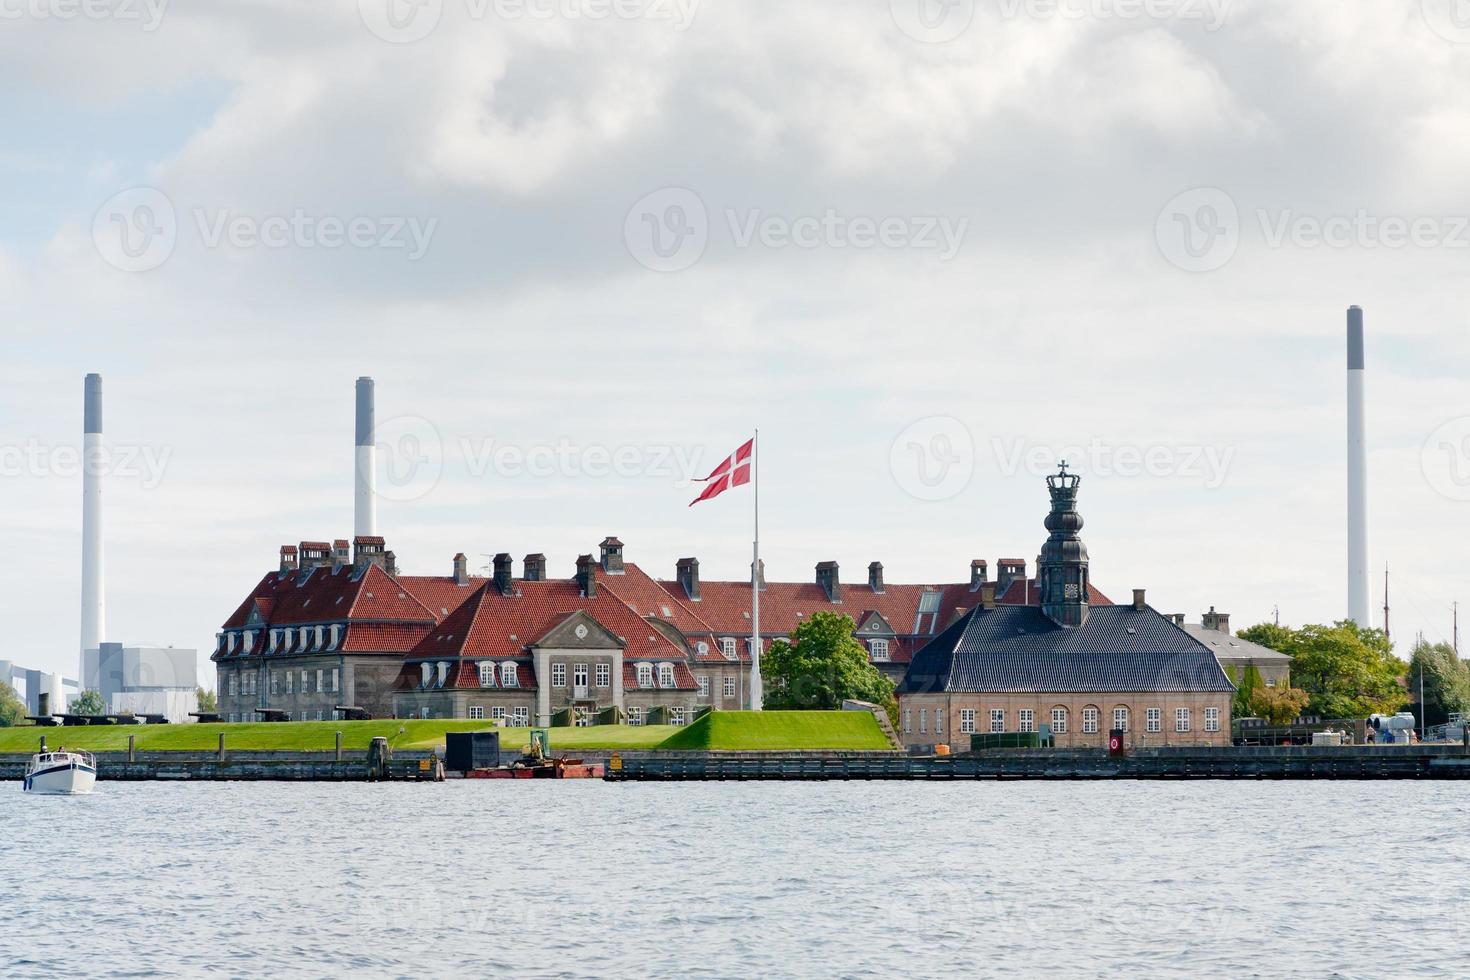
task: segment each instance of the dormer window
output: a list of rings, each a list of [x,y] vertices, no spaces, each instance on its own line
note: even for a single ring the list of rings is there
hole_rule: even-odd
[[[341,628],[340,624],[332,624],[329,628],[330,633],[329,650],[334,650],[339,646]]]
[[[431,684],[433,672],[433,665],[427,662],[421,663],[421,687],[428,688]]]
[[[228,655],[233,654],[235,650],[238,638],[238,634],[232,632],[228,634],[228,639],[226,653]]]
[[[659,688],[673,688],[675,685],[675,676],[673,663],[662,663],[658,665]]]
[[[501,686],[504,688],[518,688],[518,676],[517,667],[514,662],[505,662],[500,665],[500,670]]]
[[[724,658],[732,661],[737,659],[737,644],[735,639],[731,637],[724,637],[720,639],[721,653]]]
[[[302,652],[307,652],[309,645],[309,627],[301,627],[299,633],[299,642]]]
[[[639,688],[647,689],[653,687],[653,670],[652,665],[645,663],[641,663],[637,665],[637,681]]]
[[[321,650],[323,646],[324,634],[324,629],[321,625],[314,628],[314,648],[317,650]]]
[[[888,662],[890,658],[889,643],[887,639],[873,639],[869,641],[869,647],[872,660],[876,662]]]
[[[445,661],[440,661],[437,665],[437,687],[443,687],[447,679],[449,667],[449,663]]]
[[[496,670],[496,665],[492,662],[487,661],[480,663],[478,669],[480,686],[487,688],[495,686]]]

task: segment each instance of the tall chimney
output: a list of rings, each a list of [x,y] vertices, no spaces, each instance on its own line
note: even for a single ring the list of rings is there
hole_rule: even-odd
[[[694,557],[678,559],[676,566],[676,576],[678,583],[683,589],[687,598],[693,601],[701,601],[699,570],[699,560]]]
[[[592,555],[580,555],[577,560],[576,582],[580,591],[588,598],[594,598],[596,594],[598,564],[593,560]]]
[[[886,592],[883,575],[883,566],[881,562],[877,561],[872,561],[869,566],[869,588],[875,593],[882,593]]]
[[[497,591],[502,595],[509,595],[513,592],[512,583],[512,557],[507,553],[497,553],[493,559],[493,578]]]
[[[1370,626],[1367,538],[1367,483],[1364,391],[1365,359],[1364,317],[1362,309],[1356,305],[1349,308],[1347,315],[1347,380],[1348,562],[1348,617],[1361,627]]]
[[[80,635],[80,654],[81,668],[78,677],[85,690],[90,679],[86,675],[86,651],[99,648],[105,633],[105,587],[103,541],[103,521],[101,472],[103,467],[102,382],[100,374],[87,374],[84,383],[84,434],[82,531],[83,539]]]
[[[298,550],[296,546],[292,545],[283,545],[280,549],[280,561],[279,572],[285,573],[297,570],[298,565]]]
[[[464,553],[457,553],[453,558],[453,579],[457,585],[467,585],[469,580],[467,557]]]
[[[534,553],[525,555],[523,577],[525,581],[544,581],[546,574],[546,556],[541,553]]]
[[[815,575],[817,584],[822,587],[829,602],[835,603],[841,601],[841,589],[838,563],[834,561],[824,561],[817,564]]]
[[[354,537],[377,535],[376,510],[376,454],[374,440],[375,418],[375,386],[372,378],[363,376],[356,381],[355,496],[354,519]]]
[[[970,585],[970,591],[975,591],[988,581],[988,565],[985,559],[974,559],[971,564]]]

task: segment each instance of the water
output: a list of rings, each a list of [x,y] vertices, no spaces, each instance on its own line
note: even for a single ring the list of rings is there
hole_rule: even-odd
[[[15,784],[0,785],[0,975],[29,977],[102,973],[135,976],[667,976],[1040,976],[1470,976],[1470,841],[1463,824],[1470,787],[1446,783],[1258,782],[690,784],[471,781],[434,785],[102,783],[93,798],[26,798]]]

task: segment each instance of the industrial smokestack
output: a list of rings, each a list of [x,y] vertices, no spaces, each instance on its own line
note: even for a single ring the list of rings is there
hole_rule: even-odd
[[[104,577],[102,489],[101,479],[103,466],[102,381],[100,374],[92,373],[85,377],[84,412],[82,552],[82,590],[80,628],[81,670],[78,675],[84,687],[88,680],[86,672],[86,651],[98,649],[105,633],[105,584]]]
[[[354,537],[377,536],[376,511],[376,464],[374,438],[375,420],[375,383],[370,377],[360,377],[356,383],[356,460]]]
[[[1347,315],[1347,342],[1348,538],[1348,617],[1361,627],[1369,627],[1369,575],[1367,545],[1367,485],[1364,390],[1365,358],[1364,318],[1362,309],[1355,305],[1349,308]]]

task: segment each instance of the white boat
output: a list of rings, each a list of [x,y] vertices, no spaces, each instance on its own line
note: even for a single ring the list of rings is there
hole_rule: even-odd
[[[96,777],[96,758],[89,753],[63,750],[40,753],[31,758],[24,777],[24,791],[41,794],[64,795],[87,794],[92,792]]]

